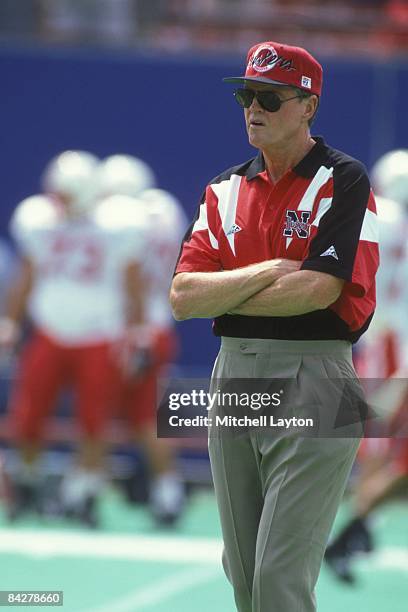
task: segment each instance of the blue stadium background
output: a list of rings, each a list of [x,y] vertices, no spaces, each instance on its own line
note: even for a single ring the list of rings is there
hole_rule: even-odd
[[[181,200],[190,218],[193,214],[202,190],[208,180],[225,168],[249,158],[255,151],[248,146],[240,110],[233,100],[231,86],[222,83],[222,76],[241,74],[244,59],[215,54],[203,59],[186,54],[184,58],[155,54],[143,55],[132,53],[83,50],[2,47],[0,51],[1,99],[1,155],[0,174],[2,202],[0,217],[0,232],[6,236],[8,220],[12,210],[22,198],[39,191],[39,176],[50,157],[67,148],[85,149],[102,156],[118,152],[134,154],[145,159],[155,170],[161,187],[170,190]],[[406,101],[408,97],[408,62],[399,61],[354,61],[319,57],[325,69],[324,95],[313,133],[323,135],[330,144],[360,159],[370,168],[378,156],[391,148],[402,147],[408,142],[408,123],[406,119]],[[182,340],[181,366],[208,369],[217,350],[218,342],[211,334],[209,321],[189,321],[178,326]]]

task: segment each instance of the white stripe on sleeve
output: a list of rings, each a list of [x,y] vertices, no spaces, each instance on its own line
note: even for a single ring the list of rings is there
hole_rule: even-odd
[[[218,208],[222,223],[222,227],[230,245],[232,251],[235,256],[235,233],[233,232],[229,233],[236,220],[236,212],[238,201],[239,190],[242,178],[240,175],[231,175],[230,179],[216,184],[212,184],[211,187],[218,199]]]
[[[332,199],[331,197],[329,198],[323,198],[320,200],[317,213],[312,225],[318,227],[321,219],[325,214],[331,207],[332,203]]]
[[[214,235],[211,231],[208,225],[207,212],[207,205],[205,201],[204,203],[200,205],[200,211],[199,216],[192,229],[192,234],[197,231],[201,231],[203,230],[208,232],[210,243],[213,248],[218,250],[219,247],[218,242]]]
[[[376,243],[380,242],[379,241],[379,228],[377,215],[373,212],[367,209],[365,213],[360,235],[360,240]]]

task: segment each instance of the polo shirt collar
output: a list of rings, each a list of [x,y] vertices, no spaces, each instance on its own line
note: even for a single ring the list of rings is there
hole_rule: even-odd
[[[313,177],[319,168],[325,160],[327,156],[327,146],[323,138],[319,136],[312,136],[316,143],[310,151],[306,155],[293,169],[294,172],[300,176],[307,178]],[[256,157],[252,161],[248,167],[246,174],[247,181],[254,179],[259,174],[265,171],[265,162],[261,151],[259,151]]]
[[[327,146],[323,138],[319,136],[311,136],[317,142],[305,156],[293,169],[294,172],[299,175],[306,178],[313,178],[320,167],[327,158]]]
[[[261,151],[259,151],[256,157],[252,161],[247,169],[246,173],[247,181],[251,180],[261,173],[265,171],[265,162]]]

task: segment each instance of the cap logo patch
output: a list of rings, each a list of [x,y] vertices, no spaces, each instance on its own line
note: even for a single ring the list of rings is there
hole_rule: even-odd
[[[306,76],[302,76],[301,81],[301,85],[306,88],[311,89],[312,83],[311,78]]]
[[[255,52],[249,60],[248,67],[252,67],[255,71],[263,73],[268,71],[278,66],[282,69],[289,70],[295,70],[292,60],[279,56],[275,49],[269,45],[261,45]]]

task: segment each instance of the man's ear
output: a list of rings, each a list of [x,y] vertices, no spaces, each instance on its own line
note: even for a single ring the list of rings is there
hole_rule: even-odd
[[[308,121],[313,118],[317,111],[319,104],[319,100],[318,96],[314,95],[312,95],[306,99],[305,112],[305,119]]]

